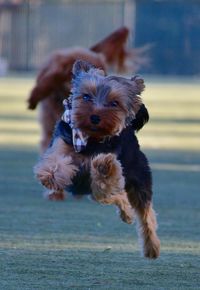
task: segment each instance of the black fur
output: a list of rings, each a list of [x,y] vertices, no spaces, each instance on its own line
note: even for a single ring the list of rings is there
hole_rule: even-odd
[[[136,120],[135,118],[132,122],[132,128],[137,131],[139,131],[149,120],[149,114],[147,109],[144,104],[142,104],[137,114],[136,115]]]

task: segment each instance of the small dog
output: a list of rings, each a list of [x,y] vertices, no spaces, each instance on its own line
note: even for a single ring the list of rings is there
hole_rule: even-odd
[[[31,92],[28,101],[28,108],[34,110],[39,102],[40,106],[40,115],[39,115],[42,132],[42,137],[40,145],[40,151],[43,152],[47,149],[51,140],[55,124],[59,120],[63,113],[63,107],[62,102],[69,94],[71,86],[72,70],[73,63],[78,59],[90,62],[97,67],[106,70],[112,68],[117,72],[121,72],[136,69],[146,61],[143,53],[146,48],[134,49],[129,49],[125,46],[128,38],[129,30],[125,27],[121,27],[101,41],[93,46],[89,49],[78,47],[57,51],[52,54],[42,67],[38,75],[36,83]]]
[[[141,128],[148,119],[148,113],[142,102],[140,95],[144,88],[144,80],[136,76],[130,79],[114,76],[105,76],[104,72],[83,61],[76,61],[73,67],[73,76],[71,94],[69,98],[64,101],[65,111],[61,120],[56,127],[52,144],[35,167],[35,175],[46,188],[62,193],[66,188],[75,194],[91,194],[96,201],[103,204],[115,204],[119,209],[121,219],[127,223],[131,224],[135,213],[139,223],[139,235],[142,241],[144,256],[150,258],[158,258],[160,250],[160,243],[156,233],[157,221],[152,205],[152,181],[150,168],[146,157],[140,150],[134,131]],[[135,119],[139,113],[139,120]]]

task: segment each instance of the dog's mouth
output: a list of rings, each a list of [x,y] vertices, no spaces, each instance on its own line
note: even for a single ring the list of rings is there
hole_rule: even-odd
[[[85,122],[85,119],[84,122],[77,122],[77,128],[78,128],[83,132],[90,137],[100,139],[108,136],[112,137],[111,136],[119,135],[117,133],[119,132],[119,128],[113,124],[108,122],[102,122],[99,124],[92,124],[88,122]]]
[[[88,131],[88,134],[92,136],[92,135],[96,135],[103,136],[108,133],[104,132],[106,131],[104,130],[100,127],[96,126],[90,126],[92,127],[88,127],[86,130]]]
[[[82,125],[81,130],[84,132],[88,135],[92,137],[104,137],[108,135],[110,135],[108,131],[103,128],[102,128],[99,126],[91,125],[93,126],[85,126],[83,127]]]
[[[116,132],[114,130],[110,131],[112,130],[107,130],[104,128],[103,128],[96,126],[92,126],[83,128],[82,129],[86,134],[87,135],[91,137],[91,138],[100,139],[110,136],[111,137],[116,135]]]

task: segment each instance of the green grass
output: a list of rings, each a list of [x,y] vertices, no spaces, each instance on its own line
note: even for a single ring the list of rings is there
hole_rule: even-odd
[[[153,169],[154,185],[154,206],[158,214],[159,229],[158,233],[161,239],[161,257],[155,261],[146,260],[140,256],[135,227],[127,225],[121,222],[115,212],[115,208],[110,206],[103,206],[92,202],[87,199],[75,200],[70,196],[66,202],[49,202],[43,199],[41,194],[42,189],[33,178],[32,169],[38,158],[38,151],[39,129],[36,112],[31,112],[26,109],[26,99],[34,79],[18,77],[1,79],[0,84],[0,245],[0,289],[4,290],[49,289],[110,289],[115,290],[119,289],[154,290],[183,289],[188,290],[200,289],[200,196],[199,192],[200,168],[200,100],[199,95],[200,87],[197,83],[188,81],[176,81],[170,82],[165,80],[149,81],[143,98],[149,109],[151,117],[151,121],[138,135],[140,142],[150,161]]]

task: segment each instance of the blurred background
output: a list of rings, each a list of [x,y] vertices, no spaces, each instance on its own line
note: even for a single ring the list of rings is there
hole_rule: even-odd
[[[48,54],[57,49],[69,47],[76,45],[89,47],[107,35],[121,26],[126,26],[131,29],[131,34],[128,45],[136,47],[146,44],[151,44],[151,49],[148,53],[152,63],[147,67],[143,69],[143,73],[169,75],[198,75],[200,72],[200,60],[199,56],[200,46],[200,5],[198,0],[176,0],[172,1],[168,0],[75,0],[6,0],[0,0],[0,47],[1,71],[7,67],[11,70],[20,71],[29,71],[37,69],[44,60]]]
[[[178,289],[192,290],[200,288],[200,234],[199,230],[200,218],[200,67],[200,0],[11,0],[0,0],[0,207],[0,233],[0,289],[109,289],[137,290]],[[34,178],[32,169],[39,156],[40,125],[38,121],[38,110],[33,111],[27,110],[27,100],[41,65],[51,53],[58,49],[75,46],[90,47],[121,26],[127,26],[130,30],[128,48],[149,46],[145,54],[149,60],[137,72],[144,76],[146,88],[142,96],[150,115],[150,121],[137,135],[143,150],[149,158],[152,169],[154,184],[154,207],[158,215],[158,234],[161,240],[161,257],[156,261],[147,261],[141,258],[134,227],[121,223],[112,206],[104,207],[86,199],[74,200],[68,195],[66,202],[48,202],[42,198],[42,188]]]

